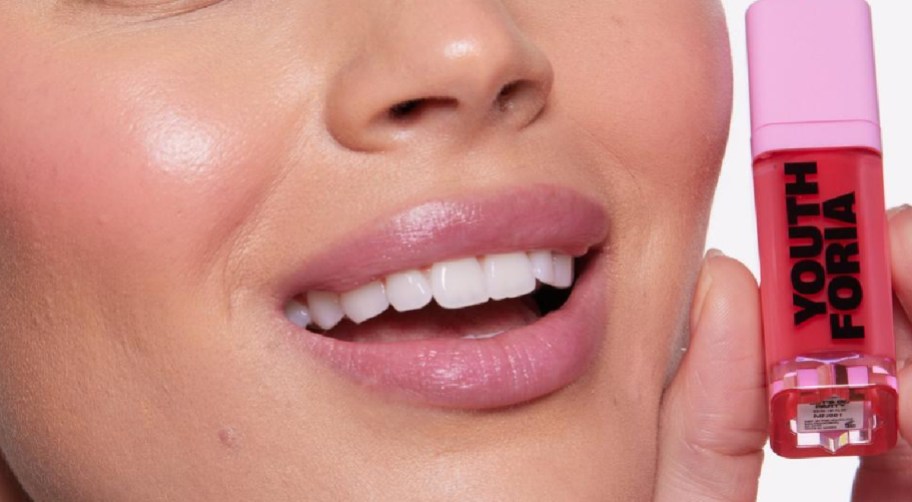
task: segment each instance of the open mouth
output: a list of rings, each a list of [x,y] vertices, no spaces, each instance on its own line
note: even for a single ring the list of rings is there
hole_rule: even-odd
[[[575,265],[573,256],[557,252],[537,251],[493,254],[438,262],[422,268],[396,272],[340,294],[326,291],[312,291],[297,295],[286,304],[285,316],[297,326],[337,340],[353,342],[393,342],[439,338],[451,338],[481,340],[497,337],[507,331],[529,325],[561,307],[572,292]]]
[[[572,383],[589,370],[604,331],[606,313],[608,216],[602,206],[574,191],[553,186],[538,185],[421,204],[389,218],[371,224],[302,264],[291,264],[276,285],[277,313],[291,340],[340,375],[379,394],[395,396],[425,405],[466,409],[488,409],[515,405],[548,395]]]

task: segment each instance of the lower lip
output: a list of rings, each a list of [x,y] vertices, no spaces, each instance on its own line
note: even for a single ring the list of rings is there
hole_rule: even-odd
[[[571,384],[587,371],[597,351],[604,328],[605,289],[602,256],[593,256],[585,270],[578,280],[570,297],[563,307],[528,326],[508,331],[496,337],[482,340],[454,339],[433,339],[391,343],[345,342],[305,331],[286,323],[310,353],[353,381],[381,394],[431,406],[460,409],[489,409],[515,405],[546,396]]]

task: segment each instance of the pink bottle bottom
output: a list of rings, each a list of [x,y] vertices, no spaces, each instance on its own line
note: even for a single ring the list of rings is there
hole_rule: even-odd
[[[771,448],[780,456],[791,458],[831,456],[863,456],[884,453],[893,447],[897,440],[897,393],[894,361],[890,359],[845,353],[798,358],[781,363],[771,369],[770,380]]]

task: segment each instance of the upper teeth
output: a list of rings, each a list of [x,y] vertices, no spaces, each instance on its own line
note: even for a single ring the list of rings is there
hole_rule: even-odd
[[[381,314],[391,306],[399,312],[418,310],[428,305],[432,298],[443,308],[456,309],[477,305],[492,300],[521,297],[534,291],[538,282],[561,288],[569,288],[573,281],[573,258],[569,255],[547,251],[533,251],[486,255],[438,262],[423,270],[410,270],[394,273],[344,293],[312,291],[291,300],[285,308],[288,319],[303,329],[314,323],[325,331],[333,328],[345,317],[358,324]]]

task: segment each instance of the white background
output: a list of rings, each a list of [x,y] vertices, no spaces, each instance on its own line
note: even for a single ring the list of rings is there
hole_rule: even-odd
[[[905,0],[869,0],[873,13],[884,147],[886,198],[888,207],[912,202],[912,29],[909,24],[912,14],[912,2]],[[731,137],[723,166],[708,235],[708,246],[718,248],[747,264],[756,275],[759,268],[752,193],[746,50],[744,28],[744,14],[751,0],[721,0],[727,11],[734,61],[735,97]],[[852,481],[857,460],[853,458],[798,460],[781,459],[768,450],[760,484],[759,502],[849,501]]]

